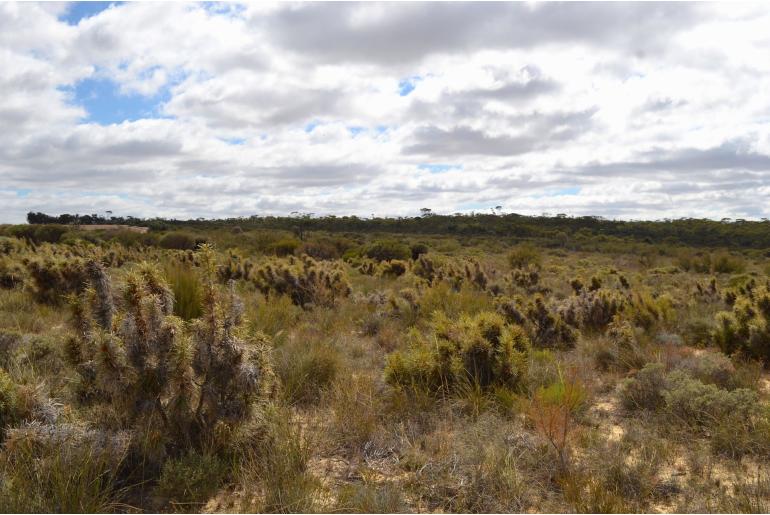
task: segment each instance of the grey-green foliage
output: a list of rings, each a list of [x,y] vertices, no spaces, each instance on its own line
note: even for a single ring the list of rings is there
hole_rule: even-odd
[[[184,449],[210,443],[219,426],[234,428],[248,420],[256,403],[268,393],[271,387],[271,371],[268,359],[268,345],[264,336],[246,334],[241,328],[242,305],[232,290],[224,296],[216,288],[214,257],[212,249],[203,249],[204,279],[203,316],[187,325],[173,315],[173,294],[155,267],[145,264],[129,274],[122,289],[122,309],[114,308],[111,282],[100,264],[89,264],[90,287],[73,302],[76,336],[68,340],[67,355],[81,377],[80,394],[84,401],[109,405],[124,427],[130,427],[142,434],[162,434],[159,458],[163,456],[163,448]]]

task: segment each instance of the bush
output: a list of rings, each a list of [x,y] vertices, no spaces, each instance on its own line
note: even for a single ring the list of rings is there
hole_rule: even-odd
[[[66,295],[73,293],[79,293],[85,288],[87,279],[86,270],[86,264],[84,260],[77,258],[63,259],[65,258],[45,257],[47,258],[30,261],[27,266],[33,285],[32,291],[35,298],[38,302],[51,305],[57,305],[62,303]]]
[[[384,277],[389,277],[393,278],[398,277],[406,273],[408,265],[407,262],[399,260],[393,260],[385,262],[381,265],[380,270],[380,275]]]
[[[279,257],[285,257],[294,254],[297,248],[300,246],[301,242],[295,239],[283,239],[278,241],[271,244],[268,249],[274,254]]]
[[[713,340],[723,353],[730,354],[738,352],[748,357],[761,360],[766,364],[770,363],[770,292],[764,288],[757,291],[747,292],[736,300],[731,312],[721,312],[716,315],[717,326],[712,334]]]
[[[268,263],[255,270],[253,282],[265,297],[272,295],[287,295],[295,305],[305,308],[309,308],[317,305],[329,307],[334,305],[337,300],[348,296],[352,292],[345,273],[338,263],[325,263],[317,262],[309,257],[305,256],[299,260],[291,257],[287,260]]]
[[[412,244],[410,247],[411,256],[412,260],[417,260],[420,256],[428,253],[429,249],[425,244],[418,243],[416,244]]]
[[[410,248],[404,244],[394,240],[381,240],[372,243],[365,248],[364,255],[369,258],[378,261],[401,260],[409,260],[412,254]]]
[[[712,259],[713,272],[718,273],[725,273],[729,274],[740,273],[744,271],[746,266],[744,260],[738,256],[734,256],[726,252],[722,252],[715,255]]]
[[[20,263],[5,256],[0,256],[0,289],[12,289],[23,285],[25,276],[23,267]]]
[[[164,464],[154,492],[164,504],[174,509],[174,511],[201,512],[204,505],[217,491],[224,482],[230,472],[230,468],[224,460],[216,455],[200,454],[192,451],[187,454],[175,459],[168,460]]]
[[[591,291],[581,290],[580,294],[571,296],[559,309],[559,313],[566,322],[572,326],[594,332],[605,330],[615,316],[622,312],[626,306],[626,300],[616,292],[603,289]]]
[[[620,400],[623,407],[629,410],[636,410],[640,409],[653,410],[659,409],[665,402],[663,394],[665,383],[666,375],[664,366],[660,363],[649,363],[642,368],[633,378],[626,379],[620,384],[619,393]]]
[[[256,404],[272,391],[269,344],[263,335],[245,335],[240,329],[242,306],[232,290],[225,297],[216,290],[213,250],[205,246],[201,252],[204,274],[203,297],[203,317],[193,321],[188,332],[178,318],[172,315],[174,299],[172,292],[155,268],[146,264],[130,274],[122,291],[125,307],[119,312],[112,303],[112,286],[102,267],[94,262],[89,265],[90,289],[73,302],[75,336],[68,340],[66,354],[80,376],[81,398],[112,407],[122,426],[132,428],[137,434],[158,434],[160,458],[168,452],[211,445],[226,427],[232,430],[250,419]]]
[[[305,242],[295,249],[295,255],[307,255],[318,260],[332,260],[340,257],[340,251],[332,243],[325,241],[316,241],[312,242]]]
[[[526,313],[527,324],[531,329],[530,334],[533,344],[540,347],[561,347],[566,348],[573,347],[577,340],[577,335],[576,331],[567,325],[559,314],[550,312],[546,306],[545,302],[541,296],[536,296],[534,300],[528,307]]]
[[[529,340],[521,327],[507,324],[501,316],[495,313],[483,312],[473,316],[463,315],[457,320],[450,320],[442,312],[435,312],[431,326],[431,333],[426,341],[417,342],[412,348],[404,352],[398,351],[388,356],[385,373],[387,382],[395,385],[417,388],[433,393],[453,391],[470,383],[485,389],[495,386],[503,386],[516,390],[525,388]]]
[[[201,244],[205,242],[203,240],[199,240],[189,234],[180,232],[173,232],[164,235],[159,241],[159,246],[165,249],[188,250],[194,250]]]
[[[536,267],[540,266],[542,260],[542,256],[537,248],[530,244],[520,244],[512,249],[509,253],[507,258],[509,265],[513,268],[524,268],[528,266],[532,266]]]

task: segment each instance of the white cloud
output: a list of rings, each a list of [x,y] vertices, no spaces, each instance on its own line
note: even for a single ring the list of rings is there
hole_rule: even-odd
[[[351,4],[205,5],[174,3],[125,3],[71,25],[59,20],[62,5],[0,3],[0,221],[21,221],[28,210],[93,212],[108,209],[124,215],[189,217],[287,213],[300,210],[322,214],[416,214],[421,206],[448,213],[472,206],[503,205],[508,212],[590,214],[628,218],[692,216],[770,217],[770,101],[765,93],[770,87],[769,37],[770,15],[764,6],[747,4]],[[113,80],[116,94],[161,98],[160,118],[106,125],[88,117],[87,106],[72,92],[78,81],[91,78]],[[436,174],[418,166],[423,163],[452,165]],[[402,97],[399,84],[409,78],[415,88]]]

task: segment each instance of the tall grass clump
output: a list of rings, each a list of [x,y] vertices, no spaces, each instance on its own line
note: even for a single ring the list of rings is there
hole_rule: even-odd
[[[203,314],[202,297],[203,294],[198,275],[193,268],[181,263],[165,267],[165,276],[171,288],[174,298],[174,314],[184,320],[191,320],[199,317]]]

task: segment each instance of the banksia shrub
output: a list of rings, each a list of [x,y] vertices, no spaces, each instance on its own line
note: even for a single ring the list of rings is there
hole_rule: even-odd
[[[385,372],[386,379],[390,384],[421,389],[434,394],[441,392],[452,393],[470,383],[484,389],[496,386],[502,386],[517,390],[525,387],[529,341],[523,329],[518,326],[506,324],[503,318],[496,313],[484,312],[472,317],[464,314],[459,320],[449,320],[442,312],[436,312],[432,321],[431,330],[425,341],[416,342],[413,347],[405,351],[399,351],[389,354]]]
[[[35,298],[38,302],[55,305],[61,303],[67,294],[81,292],[85,286],[86,276],[84,260],[79,258],[65,258],[45,257],[47,258],[31,260],[27,265],[28,270],[33,286],[32,290]]]
[[[145,435],[153,434],[159,438],[160,458],[166,453],[210,443],[215,436],[228,433],[249,419],[255,406],[270,390],[272,377],[268,359],[268,345],[263,335],[246,335],[241,328],[242,306],[232,287],[226,296],[216,290],[214,254],[208,246],[201,250],[204,272],[203,316],[193,321],[189,332],[173,312],[174,296],[157,269],[145,263],[128,276],[122,290],[123,308],[118,311],[112,304],[111,285],[102,267],[96,263],[89,263],[90,288],[73,301],[76,336],[69,340],[65,353],[81,376],[81,395],[92,403],[104,403],[113,407],[123,426]]]
[[[612,320],[614,316],[622,312],[626,305],[625,298],[613,291],[600,289],[595,291],[582,290],[580,294],[571,297],[559,308],[559,313],[566,322],[574,327],[591,331],[603,331]]]
[[[250,261],[243,258],[237,254],[230,252],[225,263],[218,266],[217,269],[217,275],[220,282],[226,284],[232,280],[249,280],[254,264]]]
[[[338,263],[319,263],[306,255],[300,259],[290,258],[286,260],[269,262],[255,271],[253,280],[257,288],[267,297],[271,295],[286,295],[290,297],[295,305],[305,308],[316,306],[322,306],[329,307],[334,305],[338,299],[344,298],[350,295],[351,289],[346,274]]]
[[[378,265],[374,260],[364,259],[362,263],[356,268],[362,275],[372,276],[376,275],[379,269]]]
[[[408,262],[401,260],[390,260],[392,261],[387,261],[381,264],[380,269],[380,275],[383,277],[389,277],[393,278],[398,277],[406,273],[408,266]]]
[[[767,289],[763,288],[744,296],[738,297],[733,306],[731,311],[717,313],[717,326],[713,333],[713,340],[721,350],[727,354],[732,354],[738,352],[748,357],[764,360],[765,364],[770,363],[770,293]]]
[[[547,307],[543,298],[538,295],[528,307],[526,313],[527,325],[532,328],[530,332],[533,344],[540,347],[573,347],[577,340],[577,332],[567,324],[558,313],[550,311]]]

